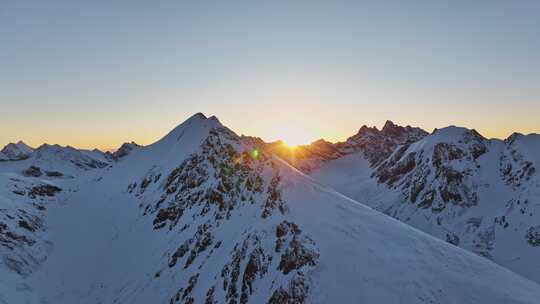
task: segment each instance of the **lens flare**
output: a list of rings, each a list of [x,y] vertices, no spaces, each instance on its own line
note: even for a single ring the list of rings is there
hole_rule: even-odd
[[[259,151],[257,149],[253,149],[250,153],[251,157],[255,160],[259,157]]]

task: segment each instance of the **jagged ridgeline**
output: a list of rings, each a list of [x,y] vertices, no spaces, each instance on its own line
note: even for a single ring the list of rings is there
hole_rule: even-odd
[[[463,248],[489,259],[540,283],[540,275],[536,270],[538,250],[537,233],[539,225],[540,179],[536,169],[540,163],[540,136],[535,134],[528,135],[514,134],[505,140],[483,138],[477,131],[452,126],[436,130],[430,134],[388,123],[382,131],[365,127],[361,128],[354,141],[363,145],[353,145],[350,141],[331,145],[340,152],[338,157],[317,158],[309,154],[301,160],[301,169],[315,179],[343,193],[384,213],[452,244]],[[344,146],[354,146],[358,149],[339,150]],[[313,150],[308,146],[305,150]]]
[[[482,188],[471,184],[468,168],[484,166],[483,159],[494,147],[473,136],[469,142],[442,145],[422,143],[427,139],[446,133],[442,130],[431,134],[414,127],[401,127],[388,122],[382,130],[365,127],[345,142],[334,144],[323,141],[299,148],[292,154],[275,143],[268,144],[257,138],[239,136],[221,124],[217,118],[196,114],[154,144],[142,147],[133,143],[124,145],[115,153],[78,150],[70,147],[44,146],[32,151],[26,159],[0,161],[0,180],[7,191],[0,193],[1,237],[0,302],[15,303],[388,303],[537,303],[540,286],[484,258],[432,237],[365,206],[328,187],[362,190],[363,203],[398,203],[440,216],[456,208],[472,208],[482,205],[482,193],[475,202],[465,195]],[[525,215],[532,211],[524,201],[535,175],[530,173],[530,156],[515,142],[504,143],[519,152],[506,154],[504,161],[511,163],[495,170],[506,177],[502,183],[522,193],[519,205]],[[522,241],[530,248],[539,248],[537,226],[530,225],[523,229]],[[515,219],[508,217],[498,219],[497,226],[509,230]],[[456,233],[449,239],[461,246],[465,238]],[[398,218],[405,215],[390,208],[381,211]],[[486,145],[486,153],[476,153],[469,146]],[[449,218],[440,218],[443,227]],[[424,179],[421,174],[433,172]]]

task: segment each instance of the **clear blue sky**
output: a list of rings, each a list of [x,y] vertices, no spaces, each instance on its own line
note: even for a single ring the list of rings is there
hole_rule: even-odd
[[[127,139],[149,144],[196,111],[216,116],[238,133],[257,135],[269,140],[280,138],[295,144],[324,137],[330,140],[341,140],[354,133],[363,124],[381,126],[386,119],[431,129],[452,124],[475,128],[487,136],[504,137],[515,131],[540,133],[540,1],[192,1],[0,1],[0,145],[22,139],[33,145],[49,142],[85,147],[113,148]]]

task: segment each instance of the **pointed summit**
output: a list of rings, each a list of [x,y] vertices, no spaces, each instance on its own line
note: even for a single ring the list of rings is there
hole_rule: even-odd
[[[201,113],[196,113],[180,124],[172,130],[165,136],[150,146],[158,145],[168,149],[174,149],[174,147],[181,142],[186,143],[186,142],[195,143],[204,140],[212,129],[219,128],[225,128],[216,117],[212,116],[209,118]]]
[[[359,130],[357,133],[357,135],[361,135],[369,132],[374,133],[380,132],[379,131],[376,126],[370,127],[366,126],[368,125],[363,125]]]
[[[199,119],[204,120],[208,118],[201,112],[199,112],[193,115],[185,121],[195,120]]]
[[[394,124],[391,120],[387,120],[384,125],[382,129],[382,131],[393,129],[394,129],[399,126]]]

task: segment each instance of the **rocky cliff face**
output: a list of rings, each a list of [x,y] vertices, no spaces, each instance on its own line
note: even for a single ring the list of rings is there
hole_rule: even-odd
[[[418,208],[429,209],[434,213],[440,213],[450,204],[457,206],[466,207],[476,206],[478,202],[477,184],[470,178],[479,166],[478,158],[488,151],[488,143],[483,137],[473,130],[460,129],[452,127],[435,131],[429,138],[416,144],[400,146],[389,158],[376,168],[375,175],[379,183],[384,183],[390,187],[399,190],[404,194],[404,198],[411,203],[416,204]]]
[[[414,142],[426,136],[428,133],[421,129],[408,126],[404,127],[395,125],[392,121],[387,121],[384,126],[380,131],[375,127],[370,128],[364,125],[360,129],[357,134],[349,138],[343,143],[339,143],[336,145],[340,151],[349,153],[358,152],[362,152],[370,162],[371,166],[375,167],[388,157],[400,145],[406,145]]]
[[[197,302],[216,303],[248,303],[256,292],[255,285],[269,295],[264,301],[270,303],[305,303],[311,286],[306,274],[318,264],[319,254],[314,241],[304,234],[297,224],[284,220],[289,208],[282,196],[279,164],[269,156],[255,146],[246,144],[227,128],[212,128],[198,152],[191,155],[170,172],[150,172],[141,181],[128,185],[128,191],[145,202],[141,206],[144,216],[152,218],[153,228],[158,233],[163,230],[176,233],[177,247],[166,254],[169,258],[155,272],[156,278],[178,271],[189,272],[190,276],[184,276],[184,283],[179,282],[181,287],[170,296],[169,303],[193,303]],[[196,300],[192,291],[205,285],[205,298]],[[234,231],[239,234],[231,244],[231,235],[224,235],[222,231]],[[213,273],[212,279],[200,283],[199,279],[203,273],[207,278],[209,273]],[[219,265],[212,261],[226,256]],[[241,216],[249,218],[241,220]]]

